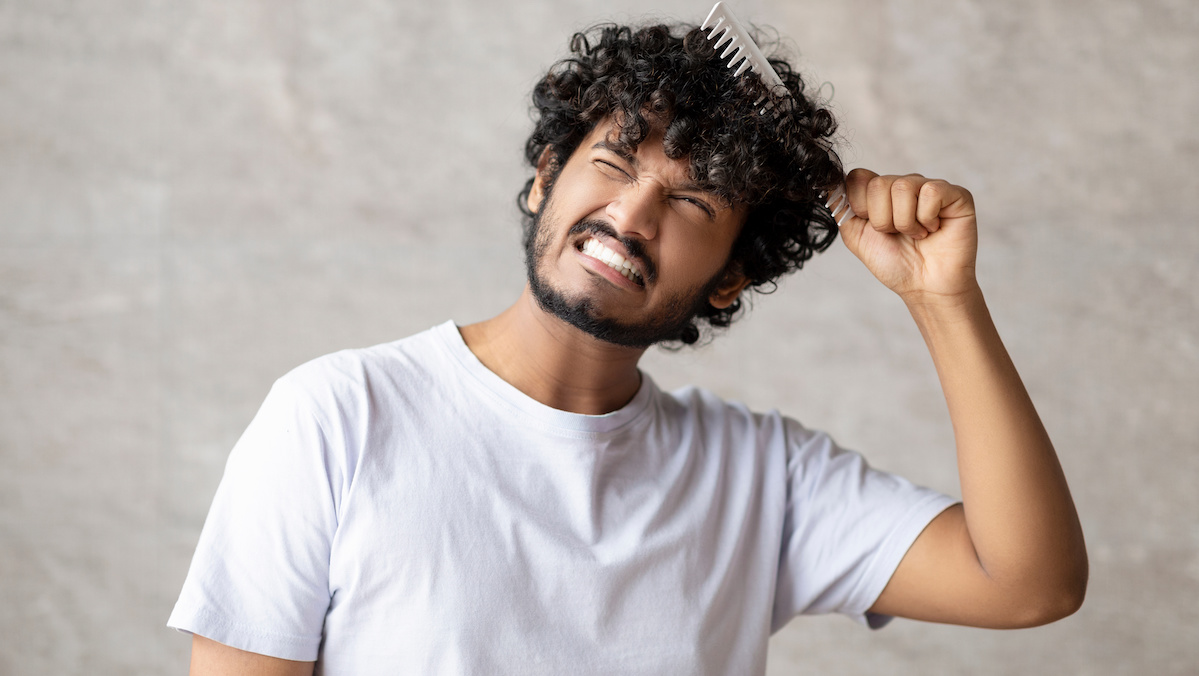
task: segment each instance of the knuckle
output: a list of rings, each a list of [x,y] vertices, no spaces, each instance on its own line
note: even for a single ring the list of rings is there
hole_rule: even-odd
[[[867,190],[869,194],[884,194],[890,191],[890,182],[888,177],[876,175],[870,179],[867,185]]]
[[[868,180],[878,175],[864,168],[859,167],[851,170],[847,175],[847,179],[856,181],[863,180]]]
[[[945,181],[934,180],[926,183],[920,188],[919,197],[922,201],[927,200],[936,200],[943,196],[948,185]]]
[[[905,176],[896,179],[892,186],[892,193],[896,195],[909,196],[917,194],[919,187],[920,179],[909,176]]]

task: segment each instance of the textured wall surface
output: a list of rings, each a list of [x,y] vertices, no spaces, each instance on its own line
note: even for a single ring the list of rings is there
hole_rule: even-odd
[[[528,127],[527,94],[540,72],[563,51],[570,32],[597,20],[645,17],[641,1],[487,2],[196,0],[0,0],[0,581],[0,674],[183,674],[190,642],[164,627],[229,450],[277,375],[323,352],[393,340],[449,318],[468,323],[502,310],[523,285],[514,195],[527,177],[519,156]],[[1087,534],[1093,568],[1088,601],[1077,615],[1042,629],[994,632],[899,621],[876,633],[837,617],[797,619],[771,642],[770,674],[1193,674],[1199,672],[1199,301],[1199,130],[1199,6],[1193,0],[879,1],[759,0],[733,3],[742,18],[771,25],[790,40],[803,71],[834,84],[851,166],[942,176],[971,188],[982,213],[979,272],[994,315],[1061,455]],[[694,382],[761,408],[778,408],[866,453],[875,464],[956,494],[951,433],[930,361],[903,307],[839,243],[707,348],[675,354],[651,352],[644,365],[665,387]],[[650,16],[699,21],[708,4],[663,0]]]

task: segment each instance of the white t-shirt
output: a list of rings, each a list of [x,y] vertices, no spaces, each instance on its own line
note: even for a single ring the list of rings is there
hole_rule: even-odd
[[[641,389],[625,407],[604,416],[579,415],[546,407],[524,395],[483,366],[463,342],[454,323],[446,323],[410,338],[367,349],[340,352],[305,364],[278,381],[231,454],[169,626],[245,650],[293,660],[318,660],[317,674],[356,676],[411,674],[764,674],[768,636],[796,614],[838,612],[864,618],[916,536],[952,499],[868,467],[861,458],[776,412],[761,415],[692,387],[665,394],[643,373]]]

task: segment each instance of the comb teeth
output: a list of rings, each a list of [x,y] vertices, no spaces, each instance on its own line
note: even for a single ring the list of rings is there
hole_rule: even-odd
[[[728,69],[737,66],[733,76],[739,76],[749,69],[754,70],[765,84],[777,95],[778,101],[758,99],[753,105],[762,105],[761,113],[778,115],[790,107],[790,94],[778,75],[747,31],[723,2],[717,2],[701,26],[700,31],[709,30],[708,39],[713,42],[712,47],[717,52],[724,45],[724,50],[720,55],[721,59],[729,58]],[[856,215],[851,208],[843,184],[825,193],[825,206],[831,214],[839,227]]]
[[[735,68],[734,77],[738,77],[751,68],[767,86],[782,95],[783,107],[787,105],[788,94],[781,80],[769,63],[745,28],[722,2],[717,2],[699,30],[709,30],[708,37],[714,50],[719,52],[720,58],[728,60],[727,68]],[[761,114],[771,113],[777,116],[781,111],[777,102],[764,97],[754,102],[755,106],[761,105]]]
[[[738,67],[734,75],[739,76],[748,69],[753,69],[767,86],[773,89],[783,84],[745,28],[722,2],[717,2],[701,26],[701,31],[711,29],[708,34],[709,40],[714,40],[713,49],[718,50],[725,45],[724,52],[719,55],[722,59],[730,57],[728,68]]]
[[[856,216],[850,205],[844,186],[838,186],[826,195],[825,207],[829,210],[839,228],[848,220]]]
[[[726,58],[732,55],[727,66],[731,69],[740,62],[734,75],[739,76],[747,69],[752,67],[749,53],[744,44],[740,44],[741,40],[731,24],[726,24],[726,18],[721,15],[709,34],[709,39],[713,41],[713,49],[719,51],[722,46],[728,45],[720,56]]]

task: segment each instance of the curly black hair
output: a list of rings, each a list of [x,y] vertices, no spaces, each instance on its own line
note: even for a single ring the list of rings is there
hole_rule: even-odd
[[[829,247],[837,235],[837,225],[821,199],[822,193],[843,181],[843,170],[832,146],[836,123],[831,112],[806,93],[804,80],[782,58],[768,58],[788,92],[772,91],[757,76],[736,76],[699,27],[655,25],[635,28],[605,24],[572,35],[569,56],[555,63],[532,91],[535,128],[525,144],[525,159],[536,169],[544,151],[549,148],[548,183],[552,183],[572,153],[598,123],[612,116],[618,123],[620,144],[634,148],[656,128],[663,130],[663,148],[669,159],[688,159],[692,179],[730,203],[748,207],[748,217],[730,253],[728,269],[744,275],[753,291],[771,293],[779,276],[799,269],[813,254]],[[689,345],[700,339],[698,320],[715,327],[728,327],[742,307],[740,299],[723,310],[707,304],[677,338]],[[525,217],[524,238],[527,249],[535,228],[534,214],[526,204],[534,180],[530,178],[517,198]],[[777,111],[763,113],[764,104]]]

